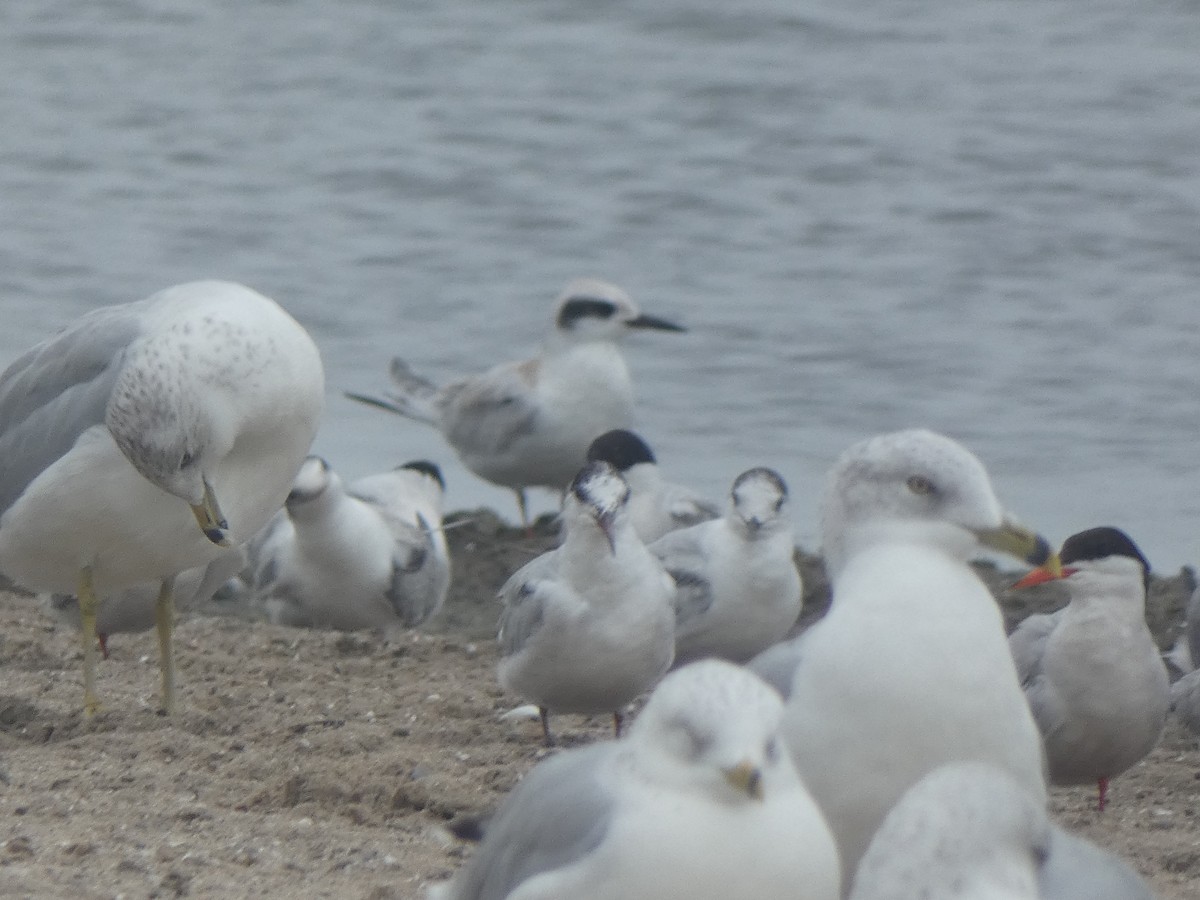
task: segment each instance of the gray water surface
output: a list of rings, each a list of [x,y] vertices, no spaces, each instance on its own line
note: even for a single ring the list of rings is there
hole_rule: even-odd
[[[89,307],[140,298],[172,283],[208,276],[240,280],[279,299],[313,332],[325,356],[330,397],[317,449],[349,477],[427,456],[446,468],[451,508],[488,504],[513,517],[511,497],[463,471],[434,432],[342,399],[341,390],[380,388],[393,353],[440,380],[531,351],[547,328],[552,300],[568,278],[589,273],[621,283],[650,311],[687,322],[688,335],[641,335],[626,348],[640,391],[639,424],[669,475],[720,496],[737,473],[758,463],[777,467],[791,484],[801,542],[814,545],[823,472],[847,444],[878,431],[923,424],[962,439],[984,459],[1006,504],[1053,539],[1104,522],[1125,527],[1161,571],[1200,559],[1200,483],[1196,445],[1200,415],[1200,9],[1183,2],[1104,0],[1089,4],[751,0],[738,6],[678,2],[322,2],[7,1],[0,5],[0,365]]]

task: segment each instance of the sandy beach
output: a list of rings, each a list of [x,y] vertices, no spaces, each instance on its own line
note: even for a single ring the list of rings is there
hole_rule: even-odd
[[[44,614],[32,597],[7,593],[0,608],[0,892],[13,897],[178,897],[301,896],[375,899],[420,897],[425,884],[447,877],[471,851],[446,831],[453,819],[491,808],[544,753],[537,723],[499,718],[519,701],[502,693],[495,679],[495,590],[511,571],[553,543],[552,525],[542,520],[532,538],[479,510],[471,523],[448,532],[456,571],[448,607],[429,626],[389,645],[372,635],[295,630],[240,618],[216,605],[183,616],[177,632],[180,713],[170,720],[158,713],[157,649],[153,633],[112,636],[110,659],[100,665],[99,690],[105,708],[92,722],[81,717],[81,654],[76,635]],[[1200,743],[1172,721],[1154,754],[1112,784],[1108,811],[1095,812],[1093,788],[1053,789],[1052,809],[1059,822],[1119,853],[1149,879],[1162,900],[1200,897]],[[1187,569],[1154,582],[1147,615],[1161,647],[1174,641],[1195,576]],[[1055,587],[1007,594],[1013,573],[980,567],[1011,621],[1063,601]],[[609,737],[610,719],[562,716],[555,725],[567,746]],[[820,615],[827,595],[818,560],[801,553],[806,586],[806,618]]]

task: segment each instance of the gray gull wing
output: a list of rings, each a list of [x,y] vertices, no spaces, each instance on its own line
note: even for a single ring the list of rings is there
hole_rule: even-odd
[[[41,472],[64,455],[87,428],[103,423],[113,386],[120,372],[124,349],[140,334],[135,313],[126,307],[96,310],[20,356],[0,376],[0,458],[5,461],[0,473],[0,513],[7,509]]]
[[[552,757],[530,771],[506,799],[485,829],[486,840],[481,844],[449,894],[453,900],[504,900],[519,884],[542,872],[562,868],[585,856],[601,843],[609,826],[613,795],[602,784],[602,771],[617,745],[611,742],[583,748]]]

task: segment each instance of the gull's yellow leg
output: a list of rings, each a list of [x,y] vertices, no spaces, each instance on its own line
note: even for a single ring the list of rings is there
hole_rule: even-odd
[[[165,713],[171,716],[175,711],[175,670],[172,641],[172,634],[174,621],[173,585],[174,577],[163,580],[156,602],[156,623],[160,654],[160,667],[162,679],[162,707]]]
[[[86,717],[93,717],[99,709],[100,705],[95,692],[95,658],[97,639],[96,627],[99,601],[95,593],[91,568],[87,566],[80,571],[78,596],[81,622],[81,636],[83,651],[84,679],[84,712]]]

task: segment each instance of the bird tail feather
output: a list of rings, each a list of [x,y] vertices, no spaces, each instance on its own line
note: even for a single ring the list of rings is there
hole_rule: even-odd
[[[432,382],[415,374],[403,360],[394,357],[388,371],[395,385],[382,397],[346,391],[345,395],[350,399],[380,408],[422,422],[438,424],[438,413],[436,407],[437,388]]]

